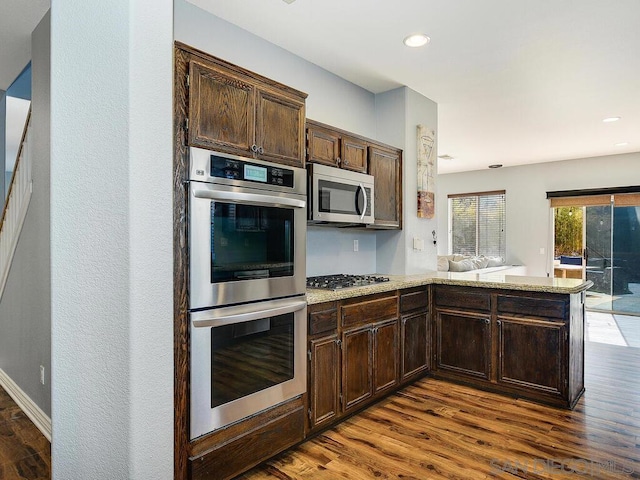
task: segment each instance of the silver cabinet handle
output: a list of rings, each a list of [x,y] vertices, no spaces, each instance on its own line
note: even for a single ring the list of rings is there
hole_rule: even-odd
[[[264,195],[260,194],[213,190],[205,189],[197,189],[193,191],[195,197],[215,200],[228,201],[245,204],[265,206],[283,206],[297,208],[305,208],[307,201],[272,195]]]
[[[263,153],[264,155],[264,150],[262,146],[261,145],[258,149],[258,153],[262,155]]]
[[[244,305],[194,312],[190,313],[190,318],[194,327],[198,328],[207,327],[212,327],[249,321],[295,312],[304,309],[307,305],[306,300],[295,300],[285,299],[262,302],[256,306],[256,304]]]
[[[258,146],[256,144],[252,144],[254,145],[251,145],[250,149],[253,153],[257,153],[258,151]]]

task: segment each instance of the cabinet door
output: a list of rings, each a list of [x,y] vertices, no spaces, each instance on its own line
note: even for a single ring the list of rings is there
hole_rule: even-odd
[[[532,389],[556,395],[564,396],[566,392],[567,365],[568,361],[566,351],[566,328],[564,323],[560,321],[547,321],[539,319],[499,317],[498,322],[499,341],[498,346],[498,382],[528,389]]]
[[[367,163],[367,146],[365,141],[356,138],[345,136],[343,135],[341,139],[341,167],[345,169],[366,173],[368,168]]]
[[[402,362],[401,365],[401,380],[403,381],[414,375],[428,369],[428,317],[427,313],[420,313],[403,317],[401,318],[401,336],[402,340],[401,353]]]
[[[446,311],[438,310],[436,314],[437,344],[437,369],[482,379],[489,379],[490,371],[491,337],[490,332],[490,319],[488,315],[459,311]]]
[[[333,131],[310,125],[307,129],[307,162],[318,163],[338,167],[340,159],[340,137],[338,133]]]
[[[375,393],[397,385],[398,381],[398,358],[399,354],[398,333],[398,325],[397,318],[393,320],[379,323],[373,327],[374,339],[374,368],[373,372],[374,378],[373,387]]]
[[[309,399],[309,427],[311,429],[332,421],[339,415],[339,385],[340,373],[339,348],[338,339],[336,334],[316,340],[310,340],[310,352]]]
[[[249,80],[213,65],[209,66],[192,60],[190,67],[189,122],[189,145],[247,155],[254,141],[255,133],[255,87]]]
[[[256,134],[256,145],[258,149],[257,156],[262,159],[300,167],[304,167],[304,135],[305,113],[304,102],[298,102],[294,100],[274,93],[258,90],[257,95]]]
[[[347,411],[351,409],[372,396],[372,330],[370,326],[343,332],[343,380],[342,384],[343,406],[343,411]]]
[[[402,228],[402,164],[401,151],[397,150],[384,149],[373,145],[369,150],[368,164],[369,174],[374,176],[375,180],[374,205],[375,222],[373,227]]]

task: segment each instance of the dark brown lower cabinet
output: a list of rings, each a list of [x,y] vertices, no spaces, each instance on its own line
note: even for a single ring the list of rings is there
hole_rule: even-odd
[[[398,337],[398,323],[396,318],[392,320],[375,324],[372,330],[374,343],[373,360],[374,367],[373,372],[373,394],[377,394],[385,390],[395,387],[398,383],[398,354],[399,350]]]
[[[584,293],[560,294],[492,289],[438,286],[434,289],[436,361],[434,376],[473,384],[479,387],[566,408],[573,408],[584,391]]]
[[[447,310],[440,310],[436,312],[437,350],[437,369],[446,370],[454,373],[488,380],[490,376],[491,362],[491,321],[489,315],[476,313]]]
[[[310,340],[310,346],[309,355],[310,359],[309,378],[309,406],[308,413],[310,429],[321,427],[325,424],[332,422],[339,415],[340,377],[340,341],[336,334],[318,339]]]
[[[373,340],[373,332],[371,326],[367,326],[350,330],[343,333],[343,370],[342,375],[343,407],[343,411],[347,412],[372,396],[373,372],[372,356]]]
[[[348,412],[360,406],[364,401],[385,390],[390,389],[398,384],[398,323],[396,318],[364,327],[348,330],[343,333],[343,380],[344,412]]]
[[[429,315],[425,312],[403,316],[401,319],[401,350],[402,354],[401,363],[401,381],[408,380],[421,372],[426,371],[429,365],[428,316]]]
[[[552,321],[528,318],[498,317],[497,323],[498,329],[498,364],[497,381],[506,385],[544,392],[562,397],[567,394],[567,373],[565,368],[567,331],[563,321]]]

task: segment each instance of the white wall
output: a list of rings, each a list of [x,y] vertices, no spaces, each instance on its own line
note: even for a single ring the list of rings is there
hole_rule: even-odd
[[[436,229],[436,219],[417,218],[417,126],[421,124],[436,131],[437,140],[437,104],[407,87],[402,87],[376,96],[377,129],[378,133],[377,138],[386,143],[403,148],[403,231],[381,231],[377,237],[377,267],[380,272],[399,274],[413,274],[436,270],[437,256],[431,232]],[[413,238],[420,238],[424,244],[424,250],[413,250]],[[437,152],[437,142],[433,148]]]
[[[447,232],[447,194],[502,190],[506,190],[507,217],[506,221],[507,259],[509,263],[526,265],[529,275],[546,276],[548,271],[552,254],[552,245],[549,201],[545,198],[548,191],[614,187],[621,186],[640,185],[640,152],[619,155],[543,163],[532,165],[441,175],[437,176],[437,211],[439,240],[438,254],[446,254],[448,249]],[[541,248],[545,248],[545,254],[540,253]]]
[[[46,415],[51,416],[51,277],[49,240],[50,220],[49,208],[50,142],[49,136],[50,124],[50,22],[47,14],[34,31],[32,37],[32,121],[30,137],[30,149],[33,161],[32,174],[34,187],[29,207],[12,264],[4,294],[0,302],[0,367]],[[40,365],[45,366],[45,385],[40,385]]]
[[[172,195],[172,95],[173,3],[168,0],[115,0],[104,3],[71,0],[53,3],[51,17],[51,117],[51,222],[52,420],[53,424],[52,465],[54,479],[165,479],[173,477],[173,354]]]

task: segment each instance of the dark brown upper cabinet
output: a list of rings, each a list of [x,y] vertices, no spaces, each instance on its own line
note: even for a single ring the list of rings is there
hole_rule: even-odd
[[[189,145],[296,166],[304,167],[305,94],[219,60],[197,58],[190,62],[189,81],[188,141]]]
[[[338,129],[309,120],[307,122],[307,161],[313,163],[318,163],[359,172],[366,173],[368,169],[367,156],[367,141],[358,137],[349,135]]]
[[[307,120],[307,162],[323,164],[369,174],[375,178],[374,209],[374,224],[366,226],[375,229],[402,229],[403,204],[402,179],[402,150],[311,120]]]
[[[371,227],[379,228],[402,229],[402,150],[377,146],[369,146],[368,157],[368,173],[375,177],[374,206],[375,223]]]

